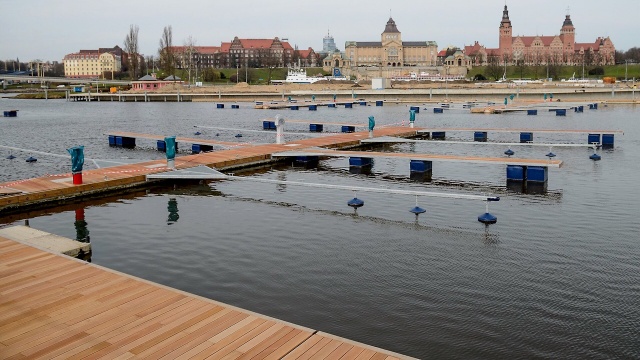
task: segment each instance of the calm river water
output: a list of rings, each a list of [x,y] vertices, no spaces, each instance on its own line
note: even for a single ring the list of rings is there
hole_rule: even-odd
[[[419,197],[419,205],[428,211],[417,219],[408,210],[416,204],[413,196],[358,192],[366,205],[355,212],[345,204],[354,196],[350,191],[233,181],[175,185],[61,208],[30,218],[31,227],[72,238],[88,229],[93,249],[93,263],[291,322],[420,358],[483,359],[544,358],[640,358],[640,192],[637,185],[640,174],[640,108],[618,105],[557,117],[543,110],[537,115],[474,115],[456,108],[439,115],[423,110],[417,117],[417,126],[596,129],[622,129],[625,135],[616,135],[615,150],[598,150],[603,160],[592,162],[592,148],[552,148],[565,165],[549,171],[548,191],[543,194],[525,194],[506,188],[505,166],[434,162],[433,182],[410,182],[407,160],[376,159],[370,175],[350,174],[347,159],[323,160],[318,169],[307,170],[286,165],[238,174],[270,179],[500,196],[502,201],[491,204],[490,212],[498,217],[498,223],[487,228],[475,219],[486,210],[481,201]],[[164,155],[154,150],[155,142],[139,140],[136,150],[109,148],[106,133],[111,130],[194,137],[195,130],[203,137],[236,142],[235,134],[243,133],[242,142],[275,142],[274,132],[248,132],[261,129],[261,120],[278,112],[254,109],[244,103],[239,110],[215,109],[214,103],[144,103],[39,101],[0,99],[0,109],[20,109],[18,117],[0,119],[0,145],[30,150],[0,149],[0,182],[71,171],[69,158],[43,155],[36,151],[65,155],[68,147],[84,144],[87,158],[116,159],[161,159]],[[383,107],[281,111],[285,118],[363,123],[373,114],[378,127],[408,119],[408,106],[387,104]],[[388,146],[389,151],[501,156],[507,146],[463,145],[430,143]],[[534,134],[535,141],[585,143],[587,135]],[[513,147],[517,157],[544,158],[548,147]],[[85,209],[86,228],[76,229],[74,209]],[[0,217],[0,226],[22,224],[25,216]],[[491,139],[504,142],[517,141],[518,134],[488,134]],[[471,133],[447,133],[452,139],[469,140]],[[304,131],[303,124],[288,124],[289,131]],[[35,164],[23,161],[31,154],[39,159]],[[289,139],[304,137],[300,135],[285,135]],[[6,160],[10,152],[19,158]],[[88,160],[85,169],[94,167]]]

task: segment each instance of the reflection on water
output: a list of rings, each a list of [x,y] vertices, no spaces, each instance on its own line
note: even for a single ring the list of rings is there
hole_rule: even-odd
[[[172,224],[177,222],[180,216],[179,217],[178,210],[178,204],[176,198],[170,198],[168,202],[168,206],[167,207],[169,214],[167,220],[167,225],[172,225]]]
[[[76,240],[82,242],[86,242],[86,243],[90,242],[89,230],[87,226],[88,225],[85,219],[85,208],[79,208],[75,210],[75,220],[74,224],[76,231]]]

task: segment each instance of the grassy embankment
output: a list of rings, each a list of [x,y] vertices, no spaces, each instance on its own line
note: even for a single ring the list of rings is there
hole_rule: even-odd
[[[614,77],[620,81],[625,79],[625,72],[628,80],[631,81],[634,77],[637,82],[640,77],[640,64],[628,64],[627,66],[623,65],[612,65],[602,66],[605,75],[588,75],[589,71],[597,67],[595,66],[585,66],[584,71],[584,75],[585,79],[601,79],[604,77]],[[518,79],[523,78],[536,80],[547,78],[547,66],[539,65],[541,66],[528,66],[524,67],[512,66],[508,66],[506,74],[508,79]],[[575,78],[582,78],[583,69],[580,64],[579,66],[561,66],[557,67],[557,75],[553,80],[568,79],[575,73]],[[469,73],[468,77],[471,78],[478,74],[482,74],[489,80],[495,80],[488,76],[487,67],[482,66],[480,67],[474,67]],[[554,72],[550,70],[550,78]]]

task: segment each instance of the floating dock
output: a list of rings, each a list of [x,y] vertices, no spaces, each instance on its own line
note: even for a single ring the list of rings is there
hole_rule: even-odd
[[[391,360],[412,358],[269,317],[171,288],[87,262],[32,247],[0,236],[0,335],[0,358],[46,358],[179,358],[316,359],[377,359]]]

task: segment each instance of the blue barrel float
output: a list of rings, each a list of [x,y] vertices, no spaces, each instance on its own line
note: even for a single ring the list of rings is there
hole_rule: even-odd
[[[159,151],[166,152],[167,150],[167,145],[165,140],[157,140],[157,150]],[[174,138],[174,146],[176,151],[178,148],[178,146],[177,141],[176,143]]]
[[[212,145],[196,144],[192,144],[192,154],[198,154],[201,152],[205,152],[214,150]]]
[[[362,106],[366,106],[367,104],[367,102],[365,101],[361,101],[358,103]]]
[[[527,111],[527,115],[537,115],[537,110],[535,109],[528,109]]]
[[[317,109],[317,105],[313,104],[314,105],[309,105],[308,108],[308,110],[312,111],[316,111]]]
[[[384,102],[381,100],[377,100],[376,102],[376,106],[383,106]]]
[[[557,109],[555,110],[556,112],[556,116],[566,116],[566,109]]]
[[[9,111],[4,111],[4,117],[17,117],[17,114],[18,110],[7,110]]]
[[[275,122],[273,121],[265,121],[267,120],[263,121],[263,130],[267,130],[276,129]]]
[[[588,134],[588,144],[601,144],[601,138],[600,140],[601,134]]]
[[[478,131],[474,132],[474,141],[477,142],[487,142],[488,137],[488,133],[485,131],[486,132],[481,132]]]
[[[614,134],[602,134],[602,147],[605,148],[613,148],[614,146]]]
[[[291,107],[290,105],[290,110],[299,110],[299,106],[297,105],[292,105]]]
[[[334,103],[330,103],[326,106],[328,106],[328,108],[336,108],[336,104]]]
[[[309,131],[312,132],[322,132],[323,130],[323,124],[313,124],[313,123],[309,125]]]
[[[520,135],[520,143],[534,142],[533,141],[533,133],[531,132],[521,132]]]
[[[416,181],[431,181],[432,177],[432,161],[424,160],[410,160],[410,179]]]
[[[216,104],[217,109],[224,109],[224,104],[220,103]]]
[[[446,132],[442,131],[438,132],[432,132],[431,135],[431,139],[436,140],[445,140],[446,136]]]
[[[444,112],[443,109],[444,108],[434,108],[433,111],[435,114],[442,114]]]
[[[353,104],[351,103],[346,103],[344,104],[345,108],[352,108],[353,106]]]
[[[414,110],[417,113],[421,112],[420,111],[420,107],[418,106],[412,106],[411,105],[410,110]]]
[[[236,104],[232,104],[231,107],[233,109],[239,109],[239,105]]]
[[[341,128],[341,132],[346,133],[351,133],[355,132],[355,126],[351,126],[343,125]]]

